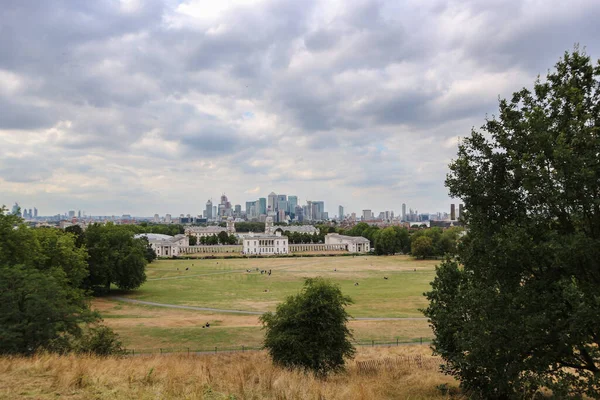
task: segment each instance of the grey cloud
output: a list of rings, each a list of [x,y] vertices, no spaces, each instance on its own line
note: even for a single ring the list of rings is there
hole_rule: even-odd
[[[46,161],[39,158],[30,156],[21,158],[11,157],[0,158],[0,178],[8,182],[29,183],[44,181],[52,176],[52,167],[47,165]]]

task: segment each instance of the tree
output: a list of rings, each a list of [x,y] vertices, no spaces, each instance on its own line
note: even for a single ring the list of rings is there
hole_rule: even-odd
[[[192,246],[196,246],[198,241],[196,236],[194,235],[188,235],[189,241],[189,245]]]
[[[65,228],[65,232],[73,234],[75,238],[75,245],[80,248],[80,247],[84,246],[85,242],[85,234],[81,226],[77,225],[73,225]]]
[[[375,253],[379,255],[386,255],[395,254],[397,250],[399,250],[396,236],[396,232],[393,227],[389,227],[382,230],[377,237],[375,241]]]
[[[420,236],[411,241],[411,253],[414,257],[423,259],[429,257],[433,255],[433,242],[431,238],[426,236]]]
[[[111,283],[124,290],[130,290],[138,288],[146,279],[145,268],[147,264],[146,256],[147,252],[147,242],[141,239],[134,239],[132,231],[110,224],[105,225],[93,224],[86,230],[86,245],[89,255],[89,266],[90,274],[85,286],[98,292],[109,292]]]
[[[222,244],[228,244],[229,242],[229,236],[227,232],[226,231],[222,231],[217,235],[218,238],[218,242]]]
[[[287,298],[285,302],[278,305],[275,313],[268,312],[260,317],[264,329],[266,330],[264,344],[275,363],[287,367],[293,367],[309,370],[318,375],[324,375],[330,372],[340,371],[344,368],[345,358],[353,357],[355,350],[350,340],[353,336],[347,326],[349,316],[344,308],[353,302],[349,297],[343,295],[338,285],[333,284],[322,278],[307,278],[299,294]]]
[[[446,259],[438,269],[428,297],[430,306],[425,310],[436,336],[432,346],[445,360],[444,371],[458,378],[465,390],[484,398],[531,398],[540,387],[551,388],[556,398],[589,396],[599,398],[600,389],[600,64],[594,68],[589,57],[576,48],[573,53],[566,53],[544,82],[537,80],[532,91],[525,88],[514,94],[510,101],[500,100],[498,117],[487,121],[479,133],[476,129],[459,145],[458,158],[451,164],[446,183],[452,197],[462,198],[467,211],[462,218],[469,230],[458,247],[458,260]]]
[[[84,291],[70,286],[65,272],[58,268],[52,268],[46,271],[41,271],[32,266],[16,265],[12,266],[2,265],[0,269],[0,353],[7,354],[30,354],[40,349],[51,349],[58,342],[66,342],[65,335],[80,335],[81,331],[80,324],[84,322],[92,322],[98,317],[90,311]],[[64,343],[61,347],[68,347],[68,343]]]

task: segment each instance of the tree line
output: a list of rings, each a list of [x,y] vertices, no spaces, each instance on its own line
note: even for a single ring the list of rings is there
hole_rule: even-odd
[[[90,309],[89,300],[91,295],[108,292],[112,285],[124,290],[137,289],[146,279],[145,268],[156,256],[145,239],[134,239],[131,227],[92,224],[84,233],[79,226],[73,226],[64,231],[53,228],[28,228],[18,215],[7,214],[7,210],[3,205],[0,209],[0,354],[30,354],[41,349],[60,352],[74,351],[106,354],[122,351],[117,335],[101,323],[99,315]]]

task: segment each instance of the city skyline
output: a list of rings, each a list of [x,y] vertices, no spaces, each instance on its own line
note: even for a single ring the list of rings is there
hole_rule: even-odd
[[[435,0],[427,3],[384,0],[337,1],[243,0],[212,2],[197,0],[127,0],[88,2],[66,0],[59,2],[8,1],[0,15],[0,24],[8,33],[0,43],[0,203],[10,208],[15,201],[49,215],[74,208],[101,215],[202,213],[207,199],[223,191],[239,205],[269,193],[271,189],[325,202],[329,214],[336,215],[339,204],[348,212],[392,210],[399,216],[402,202],[429,213],[444,210],[460,200],[449,198],[444,183],[449,163],[457,154],[457,141],[498,111],[498,97],[509,98],[523,87],[529,87],[578,42],[594,60],[600,58],[600,47],[595,28],[600,17],[600,2],[587,0],[537,2],[515,0],[466,2]]]

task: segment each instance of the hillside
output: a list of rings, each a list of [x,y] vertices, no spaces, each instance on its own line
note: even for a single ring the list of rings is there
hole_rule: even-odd
[[[437,360],[431,358],[429,348],[425,346],[409,346],[393,348],[374,348],[360,349],[355,360],[351,362],[346,373],[322,381],[301,373],[274,367],[264,352],[237,354],[187,356],[183,354],[145,357],[105,358],[72,355],[63,357],[52,355],[39,355],[32,358],[14,357],[0,357],[0,399],[15,399],[19,398],[42,399],[60,398],[77,399],[215,399],[422,399],[446,398],[437,387],[444,384],[452,388],[458,386],[454,380],[439,373],[436,366]],[[361,361],[387,361],[389,367],[381,366],[368,370]]]

